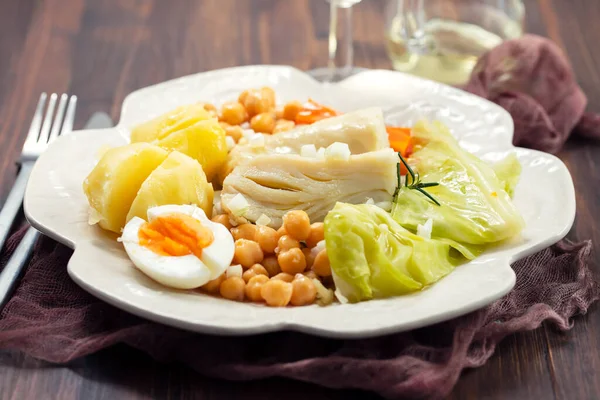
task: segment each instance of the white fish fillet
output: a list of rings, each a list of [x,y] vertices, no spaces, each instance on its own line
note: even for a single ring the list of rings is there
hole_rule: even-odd
[[[264,147],[256,147],[249,145],[238,145],[230,152],[226,166],[221,172],[221,182],[237,166],[252,158],[262,154],[299,154],[303,145],[314,144],[317,149],[327,147],[335,142],[347,143],[352,154],[360,154],[390,147],[384,121],[382,109],[376,107],[372,107],[348,113],[319,121],[313,124],[300,126],[292,130],[272,135],[265,135]]]
[[[254,223],[263,214],[270,218],[269,226],[276,229],[281,226],[283,215],[291,210],[304,210],[309,215],[311,222],[321,222],[338,201],[355,204],[365,203],[370,197],[375,202],[391,201],[397,184],[397,169],[398,159],[396,154],[391,148],[353,155],[347,160],[322,160],[302,157],[294,154],[268,154],[257,156],[236,167],[225,180],[221,196],[223,210],[231,214],[226,204],[240,192],[250,205],[243,218]]]

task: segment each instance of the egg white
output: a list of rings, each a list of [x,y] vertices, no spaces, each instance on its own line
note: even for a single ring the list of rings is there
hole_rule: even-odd
[[[227,228],[220,224],[209,220],[203,210],[193,205],[166,205],[149,209],[147,215],[150,222],[162,215],[174,213],[186,214],[198,220],[213,232],[214,240],[210,245],[202,250],[200,259],[193,254],[184,256],[168,256],[160,255],[139,244],[139,230],[146,221],[136,216],[125,225],[121,239],[127,253],[135,266],[151,278],[166,286],[181,289],[190,289],[199,287],[223,274],[230,265],[234,254],[234,243],[233,238]]]

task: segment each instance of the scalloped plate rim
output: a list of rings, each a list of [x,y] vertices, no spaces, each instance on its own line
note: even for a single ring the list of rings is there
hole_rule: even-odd
[[[503,287],[487,297],[482,297],[459,309],[451,310],[443,314],[438,314],[408,322],[350,330],[338,330],[326,329],[299,322],[277,321],[266,324],[257,323],[249,327],[238,328],[193,322],[163,314],[156,313],[130,301],[121,299],[109,294],[81,278],[71,263],[90,240],[85,240],[83,246],[76,246],[77,239],[73,240],[41,222],[36,216],[37,211],[30,208],[30,193],[36,190],[28,184],[24,205],[26,217],[34,227],[50,237],[76,250],[68,264],[68,273],[77,284],[100,299],[139,316],[161,323],[185,329],[212,334],[237,335],[255,334],[288,329],[321,336],[341,338],[362,338],[382,335],[420,327],[443,321],[470,312],[486,305],[510,291],[515,283],[515,276],[510,263],[557,242],[566,235],[574,223],[575,213],[575,195],[572,179],[565,165],[555,156],[527,149],[522,150],[531,153],[539,153],[540,157],[554,162],[566,171],[569,179],[566,197],[570,199],[567,214],[571,216],[570,221],[563,226],[561,230],[530,246],[496,260],[496,264],[511,274],[510,278],[505,281]],[[225,72],[230,73],[243,72],[250,69],[265,68],[286,70],[312,80],[314,84],[321,85],[308,75],[291,66],[244,66],[206,72],[182,77],[143,88],[131,93],[124,99],[120,121],[114,128],[104,130],[122,134],[124,116],[127,112],[129,104],[138,96],[151,90],[156,90],[195,79],[203,75],[218,75]],[[385,74],[402,75],[406,80],[443,88],[452,92],[465,93],[460,90],[410,75],[388,70],[368,70],[349,78],[341,84],[354,80],[359,80],[361,75],[376,74]],[[477,98],[477,101],[486,103],[509,120],[512,139],[513,121],[509,114],[498,106],[484,99]],[[32,177],[38,173],[37,168],[33,168]],[[510,144],[509,149],[519,150]],[[67,139],[61,138],[57,143]],[[79,134],[75,132],[70,137]]]

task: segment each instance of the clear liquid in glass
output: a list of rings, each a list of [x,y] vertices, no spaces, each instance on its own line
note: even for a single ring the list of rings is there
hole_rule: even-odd
[[[415,6],[419,5],[427,8],[405,8],[408,1],[395,3],[400,6],[393,11],[393,15],[389,16],[386,37],[386,47],[393,64],[394,69],[453,85],[459,85],[467,81],[479,57],[505,40],[520,37],[523,32],[523,9],[517,9],[510,13],[497,6],[478,1],[449,1],[429,0],[413,1]]]

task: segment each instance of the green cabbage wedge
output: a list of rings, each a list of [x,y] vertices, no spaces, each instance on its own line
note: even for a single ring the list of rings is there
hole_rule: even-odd
[[[380,298],[400,295],[419,290],[437,281],[449,273],[459,264],[472,259],[479,255],[478,246],[465,246],[448,239],[439,240],[420,237],[399,225],[389,214],[377,206],[368,204],[356,205],[344,203],[337,203],[327,216],[324,223],[326,247],[338,293],[350,302],[357,302],[374,298]]]
[[[433,220],[432,238],[445,238],[465,244],[484,245],[498,242],[518,235],[524,227],[524,221],[512,202],[511,197],[520,175],[521,167],[515,156],[509,156],[495,166],[490,165],[464,150],[459,145],[457,141],[443,124],[437,123],[420,122],[413,127],[412,136],[415,150],[408,161],[414,171],[419,174],[423,182],[439,182],[439,186],[426,189],[442,206],[438,206],[418,191],[403,187],[399,191],[392,210],[393,219],[402,226],[412,231],[416,231],[418,225],[423,224],[429,219]]]

